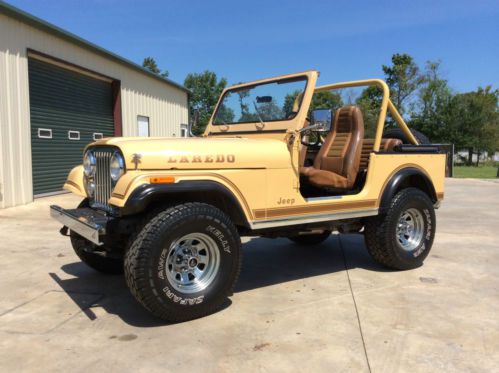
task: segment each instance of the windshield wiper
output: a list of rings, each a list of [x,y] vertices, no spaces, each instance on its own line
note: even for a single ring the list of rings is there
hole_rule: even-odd
[[[257,106],[255,101],[254,100],[252,101],[257,114],[261,125],[262,125],[262,129],[265,125],[265,124],[263,120],[260,112]]]

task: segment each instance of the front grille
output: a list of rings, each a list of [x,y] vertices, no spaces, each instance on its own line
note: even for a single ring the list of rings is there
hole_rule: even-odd
[[[94,207],[101,208],[109,211],[109,210],[113,209],[108,205],[108,200],[110,199],[113,187],[112,180],[110,176],[110,164],[111,158],[114,152],[110,150],[95,150],[94,153],[97,163],[96,162],[95,184],[96,186],[93,200],[91,205]]]

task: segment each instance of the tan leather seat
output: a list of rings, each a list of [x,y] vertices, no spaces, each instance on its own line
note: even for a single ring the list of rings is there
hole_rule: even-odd
[[[338,109],[335,114],[333,130],[328,135],[315,159],[313,167],[300,167],[300,175],[307,177],[309,182],[314,185],[320,187],[326,187],[344,189],[349,189],[353,187],[358,173],[364,133],[364,125],[362,113],[358,107],[354,106],[349,106]]]
[[[367,138],[363,140],[362,149],[360,161],[359,170],[363,170],[367,169],[369,161],[369,155],[373,152],[374,142],[374,138]],[[393,138],[382,138],[380,146],[380,151],[392,151],[397,146],[403,143],[401,140]]]

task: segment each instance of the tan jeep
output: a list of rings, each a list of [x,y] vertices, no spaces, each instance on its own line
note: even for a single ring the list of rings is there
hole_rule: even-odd
[[[434,239],[436,224],[434,210],[443,198],[445,157],[436,146],[420,144],[389,99],[389,87],[381,80],[356,81],[315,87],[319,72],[309,71],[232,86],[224,91],[203,136],[187,138],[110,138],[97,141],[86,148],[82,165],[73,168],[63,188],[85,198],[78,208],[66,210],[56,206],[51,206],[51,215],[63,224],[62,234],[70,234],[72,246],[82,261],[97,270],[109,273],[124,271],[129,288],[137,300],[154,315],[173,321],[181,321],[203,316],[219,308],[231,294],[241,268],[241,236],[286,237],[300,245],[318,245],[333,232],[359,232],[364,235],[367,249],[375,261],[390,268],[407,269],[419,266],[428,255]],[[375,85],[382,93],[373,129],[367,130],[361,110],[353,105],[309,111],[313,95],[324,91],[353,89]],[[387,111],[399,129],[384,130]]]

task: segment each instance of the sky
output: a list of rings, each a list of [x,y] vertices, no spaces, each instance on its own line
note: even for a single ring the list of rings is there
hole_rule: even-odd
[[[359,1],[353,0],[309,1],[259,1],[197,1],[67,0],[9,0],[11,4],[141,65],[144,57],[153,56],[161,68],[170,71],[170,79],[183,84],[186,74],[212,70],[232,84],[312,69],[320,70],[319,85],[341,81],[384,77],[380,65],[389,64],[393,53],[409,53],[421,67],[428,61],[440,60],[442,73],[454,91],[462,92],[489,85],[499,89],[499,0],[437,0]]]

